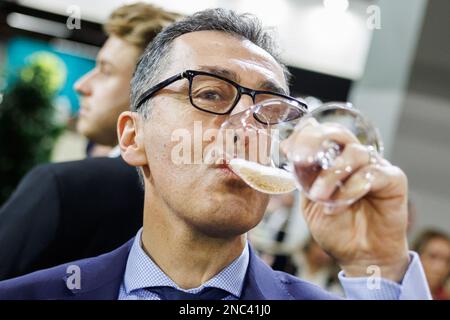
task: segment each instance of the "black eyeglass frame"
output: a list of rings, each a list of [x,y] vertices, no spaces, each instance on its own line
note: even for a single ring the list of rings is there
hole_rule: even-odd
[[[211,73],[202,71],[190,70],[186,70],[182,72],[166,79],[147,90],[141,95],[137,102],[135,110],[137,111],[142,105],[146,101],[153,96],[156,92],[173,83],[182,79],[188,79],[189,83],[189,97],[191,105],[197,109],[206,112],[217,115],[225,115],[230,113],[235,107],[243,94],[249,95],[252,99],[253,103],[255,103],[256,95],[261,94],[268,94],[289,100],[294,101],[306,110],[308,110],[307,105],[303,102],[290,96],[272,91],[262,90],[255,90],[244,87],[233,81],[224,77]],[[193,101],[192,92],[192,86],[193,78],[198,75],[211,76],[224,81],[232,85],[237,89],[237,93],[235,101],[231,105],[229,109],[225,112],[220,113],[198,107]]]

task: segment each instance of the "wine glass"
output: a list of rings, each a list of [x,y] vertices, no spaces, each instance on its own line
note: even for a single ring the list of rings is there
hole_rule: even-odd
[[[331,206],[349,205],[358,200],[350,196],[343,197],[351,186],[347,186],[344,179],[337,179],[332,196],[325,200],[316,197],[310,192],[317,178],[326,174],[334,174],[340,177],[349,177],[358,169],[353,167],[351,163],[342,163],[342,156],[339,167],[335,166],[335,161],[344,150],[344,143],[332,140],[326,140],[319,145],[301,149],[307,143],[297,142],[298,145],[290,146],[286,155],[281,150],[281,145],[294,131],[303,130],[308,125],[328,124],[344,130],[362,145],[366,147],[371,162],[375,164],[378,155],[382,155],[383,148],[379,133],[376,127],[348,102],[330,102],[310,111],[290,100],[280,99],[270,99],[255,105],[245,111],[232,115],[221,126],[219,133],[233,136],[232,145],[228,144],[225,152],[228,164],[232,171],[243,179],[248,185],[261,192],[275,194],[290,192],[298,188],[311,200]],[[369,190],[373,176],[366,174],[363,188]],[[256,140],[256,156],[250,157],[255,148],[251,146],[251,139]]]

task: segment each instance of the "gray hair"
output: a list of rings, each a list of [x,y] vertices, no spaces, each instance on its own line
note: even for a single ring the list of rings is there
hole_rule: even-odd
[[[232,35],[236,37],[246,39],[263,49],[273,56],[283,69],[286,81],[288,81],[290,75],[288,70],[282,62],[280,61],[278,47],[271,31],[262,27],[261,23],[256,16],[249,14],[238,14],[233,11],[220,8],[209,9],[195,13],[164,28],[147,47],[139,60],[131,82],[131,107],[132,111],[136,111],[137,100],[144,91],[159,82],[162,71],[165,70],[170,61],[170,50],[174,39],[184,34],[197,31],[221,31]],[[140,107],[139,112],[145,119],[149,116],[149,105],[148,101]]]

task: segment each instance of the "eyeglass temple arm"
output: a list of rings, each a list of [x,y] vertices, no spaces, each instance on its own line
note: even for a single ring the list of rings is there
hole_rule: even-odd
[[[135,110],[138,110],[145,101],[158,91],[174,82],[186,77],[187,77],[187,72],[183,72],[181,73],[173,76],[157,84],[144,92],[138,100]]]

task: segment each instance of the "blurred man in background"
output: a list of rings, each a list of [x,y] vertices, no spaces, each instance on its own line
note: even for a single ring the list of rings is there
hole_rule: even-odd
[[[35,168],[25,176],[14,193],[0,210],[0,279],[6,279],[65,262],[85,257],[98,255],[116,247],[133,236],[142,224],[143,193],[135,169],[129,166],[119,157],[113,158],[95,158],[78,161],[42,165]],[[162,28],[175,20],[178,15],[144,3],[122,6],[113,12],[104,27],[109,37],[98,54],[96,67],[77,82],[75,88],[81,96],[81,107],[78,131],[96,143],[112,147],[117,144],[116,123],[118,115],[129,108],[130,82],[138,58],[148,44]]]
[[[434,299],[439,300],[450,300],[450,294],[448,290],[448,283],[450,272],[450,239],[448,235],[442,232],[430,229],[422,232],[416,240],[413,249],[419,253],[430,289]]]
[[[99,52],[96,60],[96,67],[81,78],[75,83],[74,88],[80,96],[80,110],[77,125],[77,131],[88,139],[91,143],[88,149],[88,155],[97,156],[105,155],[116,156],[120,154],[117,144],[116,122],[120,113],[129,109],[130,82],[137,60],[145,47],[154,37],[163,26],[173,21],[178,15],[157,9],[149,5],[138,4],[133,6],[137,12],[130,12],[131,7],[127,6],[117,9],[111,16],[110,21],[105,24],[105,31],[110,36]],[[141,9],[141,13],[136,10]]]

